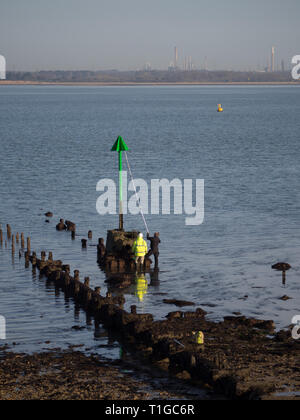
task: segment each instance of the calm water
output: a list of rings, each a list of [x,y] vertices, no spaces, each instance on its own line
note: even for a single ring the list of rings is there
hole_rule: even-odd
[[[93,230],[94,238],[89,245],[96,244],[98,237],[106,236],[106,229],[117,227],[117,217],[99,217],[95,207],[97,198],[96,185],[100,178],[117,178],[117,155],[110,152],[116,136],[122,135],[132,150],[129,155],[135,177],[141,177],[149,181],[153,178],[205,178],[205,223],[198,227],[185,227],[185,216],[147,216],[150,231],[160,231],[162,240],[159,280],[147,275],[149,287],[143,302],[138,302],[134,287],[127,291],[127,307],[135,302],[141,311],[154,313],[158,320],[175,308],[162,304],[163,298],[178,298],[190,300],[207,310],[211,319],[218,319],[236,312],[265,319],[274,319],[279,327],[286,327],[299,311],[300,287],[300,192],[299,188],[300,158],[299,124],[300,90],[296,87],[43,87],[0,86],[0,135],[1,151],[0,182],[0,224],[10,223],[15,231],[31,235],[33,249],[53,251],[54,257],[71,264],[72,270],[79,269],[82,277],[90,275],[93,286],[102,286],[106,291],[105,276],[96,265],[96,248],[90,245],[85,252],[81,250],[80,238],[72,242],[69,234],[56,232],[55,225],[60,217],[77,222],[78,233],[86,237],[89,229]],[[0,313],[7,317],[8,343],[17,342],[16,349],[27,351],[81,344],[110,356],[117,355],[118,345],[101,330],[95,333],[93,325],[86,325],[85,313],[76,311],[72,302],[65,302],[63,295],[57,296],[53,288],[24,268],[24,260],[19,261],[17,253],[13,265],[10,251],[4,248],[0,252]],[[271,264],[285,260],[294,267],[287,275],[286,287],[281,285],[281,274],[271,270]],[[144,229],[141,217],[128,216],[125,223],[128,229]],[[55,218],[47,225],[43,214],[50,209]],[[223,103],[225,112],[219,115],[215,109],[218,103]],[[279,300],[283,294],[292,297],[287,303]],[[81,332],[71,330],[74,325],[85,327]]]

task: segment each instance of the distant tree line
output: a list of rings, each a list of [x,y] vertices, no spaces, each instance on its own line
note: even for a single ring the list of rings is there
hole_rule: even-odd
[[[29,72],[7,72],[7,80],[14,81],[41,82],[59,82],[74,83],[78,82],[121,83],[235,83],[256,82],[260,83],[269,82],[292,82],[293,80],[290,72],[276,72],[272,73],[266,72],[250,72],[228,71],[155,71],[99,71],[95,72],[91,71],[51,71]]]

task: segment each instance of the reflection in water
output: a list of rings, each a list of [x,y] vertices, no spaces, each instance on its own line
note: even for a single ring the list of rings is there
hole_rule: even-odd
[[[93,324],[93,319],[87,312],[86,315],[86,325],[88,326],[92,326]],[[95,330],[97,329],[97,325],[99,325],[95,323]]]
[[[150,271],[150,277],[151,281],[150,286],[152,287],[156,287],[154,288],[159,289],[160,282],[159,279],[159,269],[155,269]]]
[[[114,295],[123,295],[132,296],[137,298],[139,303],[144,303],[145,301],[146,295],[150,293],[151,289],[159,290],[160,285],[160,281],[159,276],[160,273],[158,269],[152,270],[146,273],[145,272],[127,273],[114,274],[106,273],[106,282],[108,285],[108,291]],[[135,303],[131,300],[130,305]]]
[[[148,291],[148,285],[147,280],[144,273],[137,273],[136,277],[135,290],[135,294],[140,302],[144,302],[144,298]]]
[[[76,302],[74,302],[74,319],[75,321],[79,321],[80,317],[81,306]]]
[[[100,324],[96,323],[95,324],[94,338],[98,340],[104,338],[108,337],[107,336],[107,331],[103,328],[102,328]]]

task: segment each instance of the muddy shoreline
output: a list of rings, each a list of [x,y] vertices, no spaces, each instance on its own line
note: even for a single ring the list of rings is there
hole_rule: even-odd
[[[209,395],[195,389],[183,382],[169,380],[165,376],[153,374],[145,369],[141,369],[139,373],[133,371],[131,364],[120,360],[114,362],[102,359],[97,355],[86,356],[81,352],[74,349],[66,350],[55,350],[43,353],[36,353],[31,355],[12,353],[7,349],[0,348],[0,400],[136,400],[192,400],[212,399]]]

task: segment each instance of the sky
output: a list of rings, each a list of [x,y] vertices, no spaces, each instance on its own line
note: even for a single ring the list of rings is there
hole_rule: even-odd
[[[7,69],[15,71],[60,70],[103,70],[112,69],[127,70],[142,69],[148,61],[154,69],[166,69],[174,58],[174,46],[178,47],[180,66],[186,56],[192,56],[193,63],[198,68],[203,68],[206,56],[207,65],[210,70],[224,69],[243,70],[264,69],[271,57],[271,47],[275,45],[277,67],[283,58],[288,68],[294,55],[300,54],[300,0],[123,0],[0,0],[0,54],[4,55],[7,61]]]

